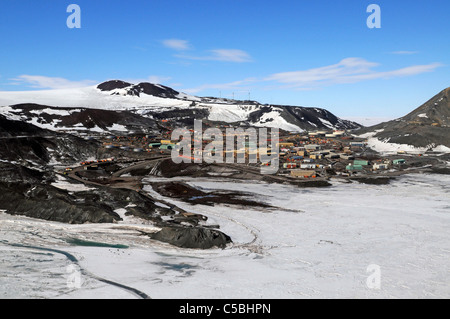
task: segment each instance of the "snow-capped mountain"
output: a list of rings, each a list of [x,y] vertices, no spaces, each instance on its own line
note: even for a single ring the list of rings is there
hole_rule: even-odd
[[[413,111],[401,118],[386,122],[373,126],[362,129],[354,133],[360,136],[368,138],[369,146],[380,151],[392,149],[393,150],[398,150],[423,152],[427,150],[432,150],[450,152],[450,88],[447,88]]]
[[[77,130],[108,131],[151,130],[157,128],[158,120],[164,119],[171,120],[181,125],[192,124],[193,118],[198,119],[244,126],[274,127],[288,131],[301,132],[307,130],[322,130],[343,129],[353,130],[362,126],[351,121],[341,119],[326,110],[319,108],[278,105],[268,105],[253,101],[242,101],[209,97],[198,97],[182,93],[163,85],[148,83],[134,84],[118,80],[113,80],[102,83],[97,86],[75,89],[53,90],[18,92],[0,92],[0,113],[11,119],[24,121],[43,128],[56,130],[73,129]]]
[[[183,99],[183,94],[169,87],[157,84],[147,83],[142,83],[135,85],[127,82],[116,80],[105,82],[97,86],[97,90],[98,89],[105,92],[110,92],[111,95],[121,95],[136,96],[140,97],[142,93],[143,94],[164,98],[179,99]]]

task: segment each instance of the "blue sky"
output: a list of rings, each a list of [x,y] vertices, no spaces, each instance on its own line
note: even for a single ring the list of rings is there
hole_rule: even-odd
[[[201,96],[218,96],[245,99],[250,98],[266,103],[324,107],[339,116],[396,117],[404,115],[450,85],[450,20],[448,16],[450,4],[448,0],[413,1],[395,0],[286,1],[220,0],[145,1],[91,0],[1,0],[0,9],[0,90],[31,90],[61,88],[91,85],[111,79],[158,82],[181,91]],[[379,5],[381,12],[381,29],[368,29],[366,22],[370,14],[365,11],[371,3]],[[81,9],[81,29],[67,28],[67,6],[77,4]]]

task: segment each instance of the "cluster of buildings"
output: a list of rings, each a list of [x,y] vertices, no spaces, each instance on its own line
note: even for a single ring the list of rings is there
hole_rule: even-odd
[[[365,156],[366,144],[363,139],[359,139],[352,136],[343,131],[319,131],[310,133],[303,135],[292,135],[285,137],[283,141],[279,143],[280,151],[281,174],[288,174],[293,177],[302,178],[315,178],[321,176],[339,175],[344,176],[373,173],[399,167],[404,164],[406,164],[406,160],[402,159],[389,160],[373,156]]]
[[[272,145],[276,145],[280,162],[279,174],[289,175],[298,178],[313,178],[334,175],[349,176],[357,174],[378,172],[401,166],[407,162],[403,159],[391,160],[365,155],[366,145],[364,139],[356,138],[342,130],[319,131],[300,134],[284,134],[276,141],[271,141]],[[170,154],[172,150],[178,147],[179,141],[170,141],[170,130],[158,136],[141,135],[125,136],[109,136],[104,138],[103,147],[107,149],[119,149],[123,151],[139,153],[144,152],[155,152],[161,154]],[[259,148],[252,144],[248,136],[235,136],[234,149],[230,151],[228,146],[223,145],[228,136],[224,133],[220,142],[213,139],[204,139],[200,142],[203,147],[217,143],[222,144],[224,160],[228,156],[245,157],[247,165],[265,166],[270,164],[261,161],[260,153],[272,155],[272,147]],[[197,141],[193,139],[190,157],[194,159],[200,155],[203,149],[193,148]],[[258,158],[257,162],[251,162],[249,158]]]
[[[160,137],[156,136],[152,136],[141,134],[136,135],[128,136],[109,136],[103,139],[103,148],[110,150],[121,150],[127,152],[141,153],[146,152],[159,152],[170,151],[177,145],[169,140],[165,140]]]

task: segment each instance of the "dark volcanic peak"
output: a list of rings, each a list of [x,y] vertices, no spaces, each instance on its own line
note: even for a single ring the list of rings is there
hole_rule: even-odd
[[[111,91],[117,89],[122,89],[133,85],[133,84],[119,80],[109,80],[111,81],[104,82],[98,85],[97,88],[102,91]]]
[[[407,121],[415,121],[423,123],[430,123],[428,124],[436,123],[442,126],[450,126],[450,88],[447,88],[436,95],[421,106],[416,109],[402,118],[400,119]]]
[[[98,90],[112,92],[111,95],[123,95],[140,96],[141,94],[145,94],[165,98],[178,98],[179,92],[169,87],[163,85],[144,82],[137,84],[137,85],[123,81],[119,80],[112,80],[99,84],[97,87]],[[125,91],[119,92],[114,90],[124,89]]]
[[[128,89],[128,94],[130,95],[134,95],[138,96],[143,93],[149,95],[158,96],[156,97],[172,98],[176,98],[179,94],[179,92],[174,90],[171,88],[162,85],[149,83],[148,82],[144,82],[137,85],[135,85]]]
[[[383,123],[363,129],[359,133],[361,134],[371,132],[376,132],[375,137],[381,140],[389,141],[390,143],[407,144],[417,147],[428,147],[442,145],[450,147],[450,87],[439,93],[419,107],[405,116],[395,120]]]

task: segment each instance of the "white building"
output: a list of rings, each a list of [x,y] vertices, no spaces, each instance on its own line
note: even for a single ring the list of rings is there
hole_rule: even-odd
[[[373,165],[373,170],[383,170],[388,169],[388,164],[384,163],[377,163]]]
[[[322,148],[321,145],[313,144],[308,144],[304,146],[307,151],[313,151],[320,150]]]

